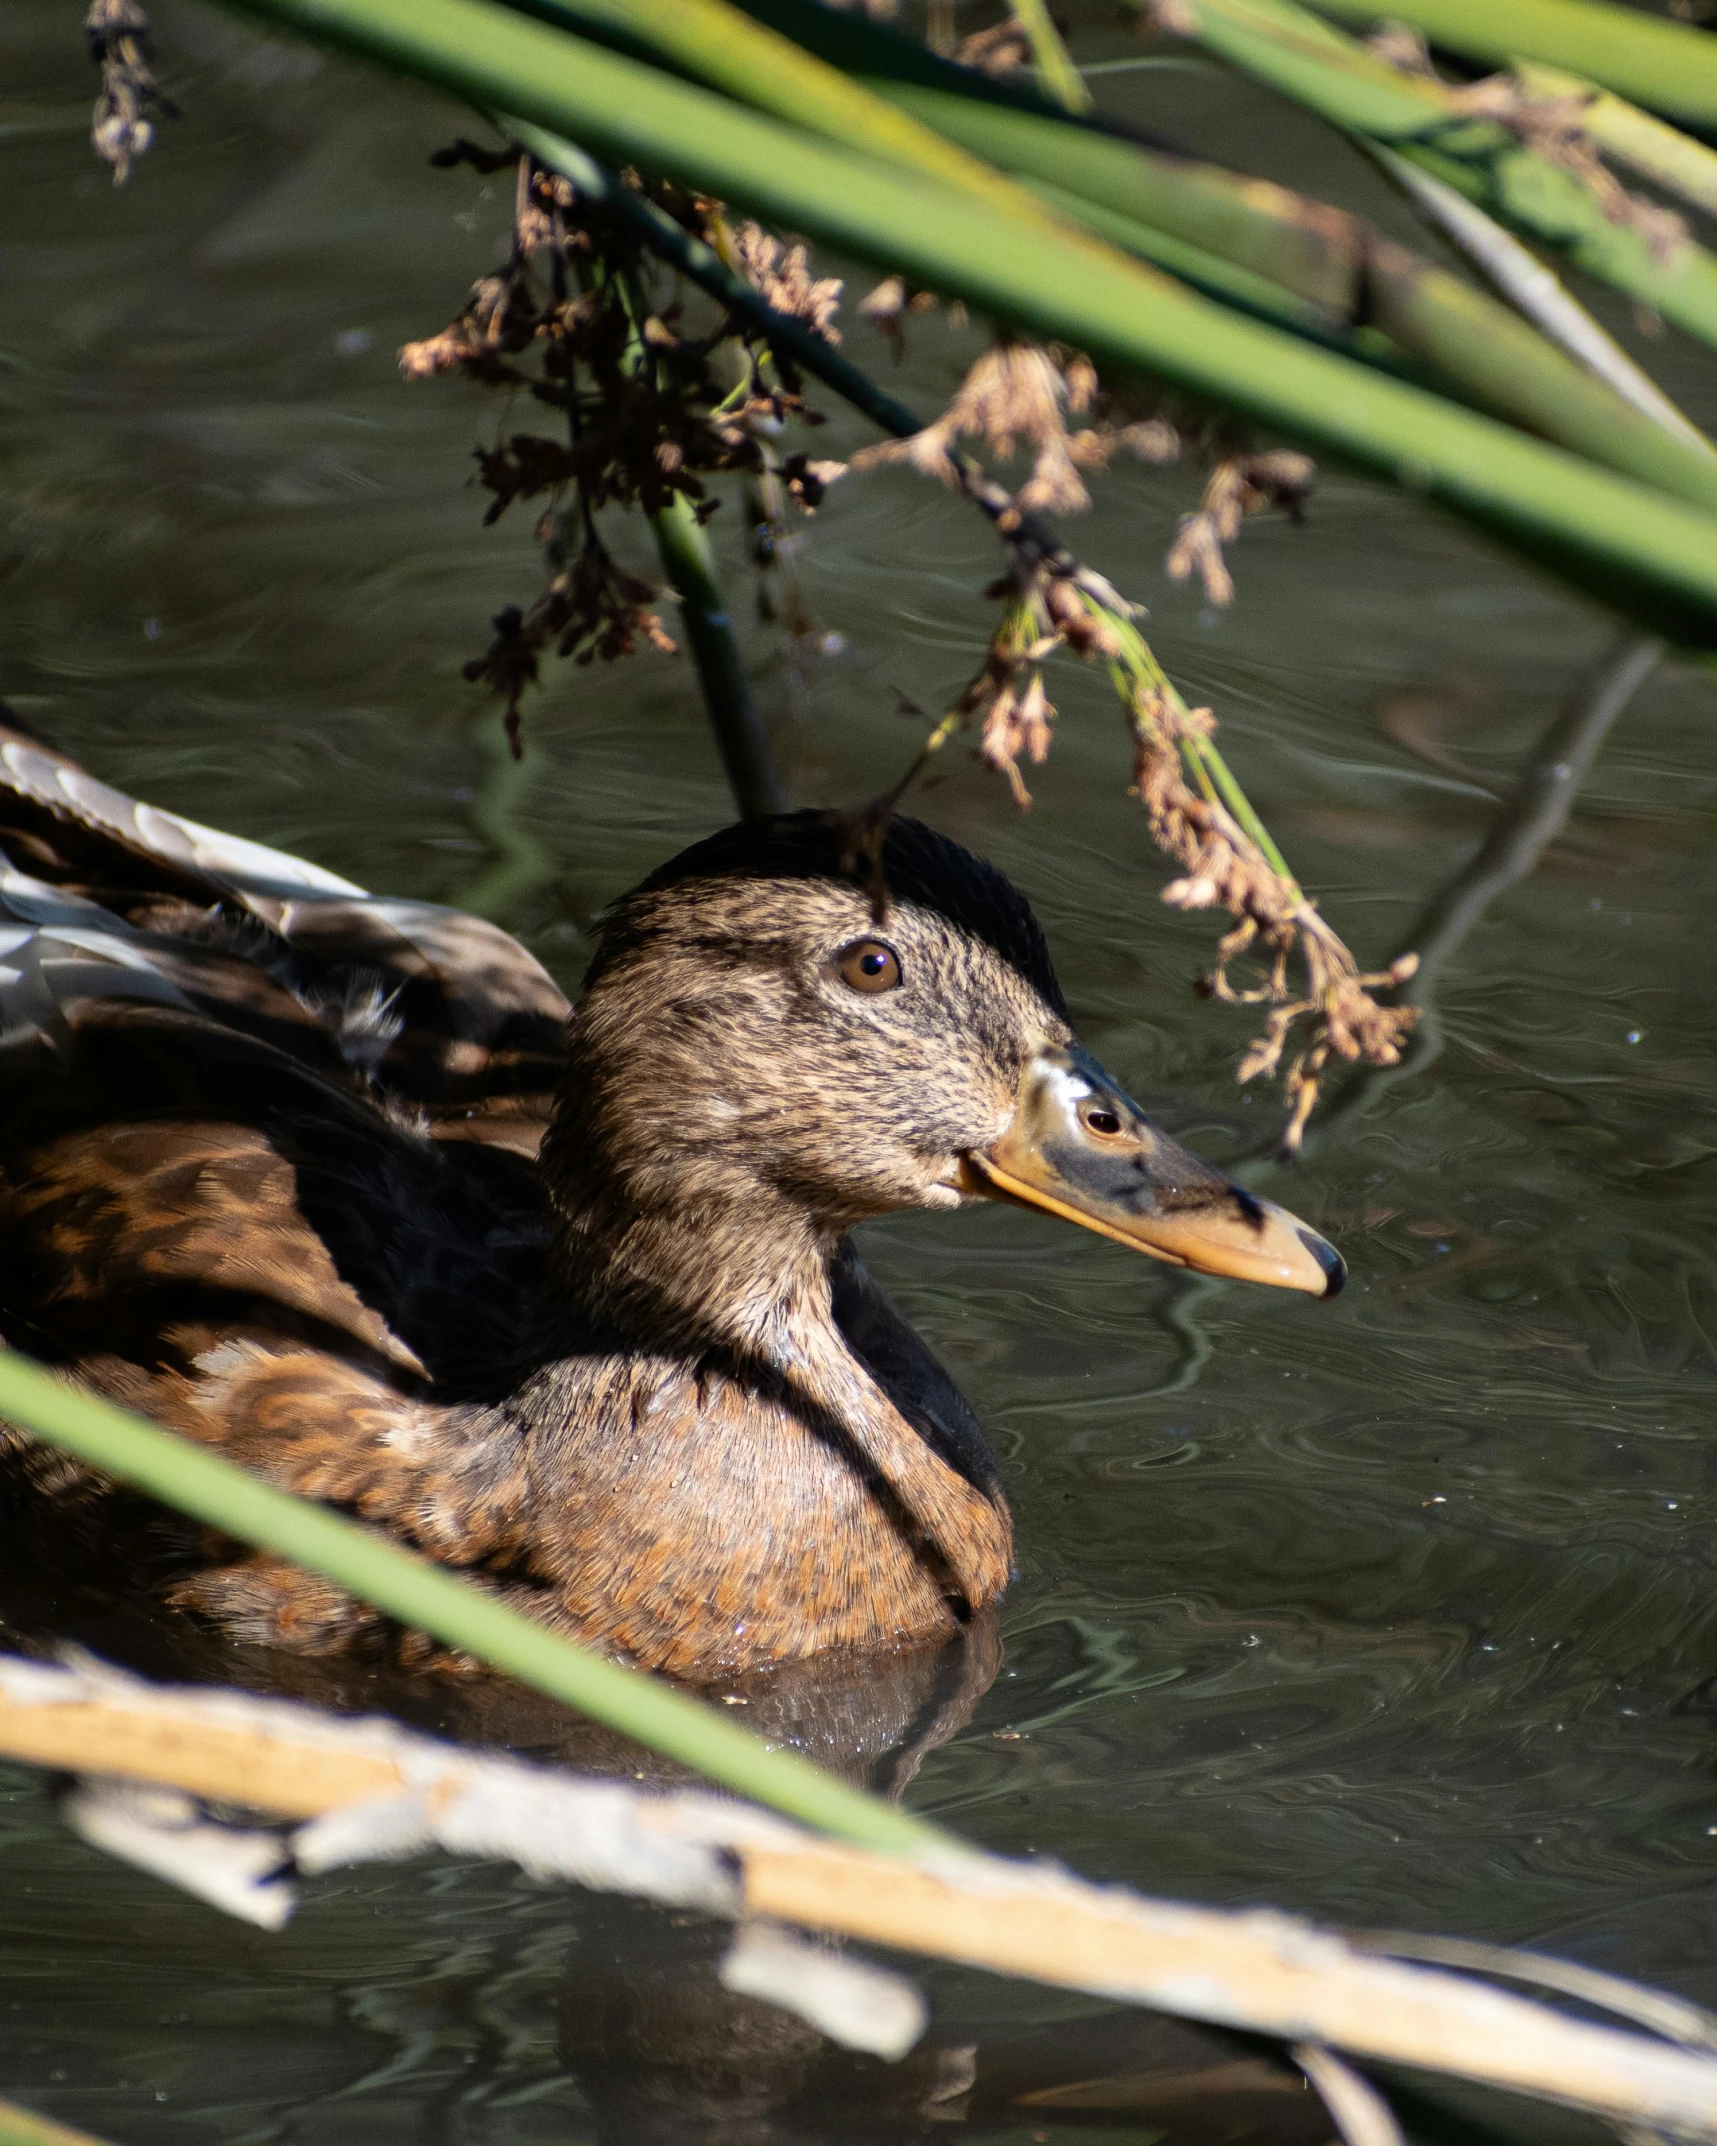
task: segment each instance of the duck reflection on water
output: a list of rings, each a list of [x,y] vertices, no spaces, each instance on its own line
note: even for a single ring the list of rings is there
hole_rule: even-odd
[[[590,2105],[600,2146],[956,2146],[962,2138],[1005,2145],[1182,2146],[1337,2146],[1327,2110],[1277,2046],[1133,2010],[1091,2010],[1069,2016],[997,2022],[992,1993],[981,2026],[961,2027],[953,1991],[939,1989],[930,2035],[897,2065],[839,2049],[802,2020],[720,1987],[715,1968],[726,1935],[685,1930],[606,1901],[580,1927],[580,1946],[560,1991],[558,2051]]]

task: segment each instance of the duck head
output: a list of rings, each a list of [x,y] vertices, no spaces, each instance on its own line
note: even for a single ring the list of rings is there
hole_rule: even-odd
[[[889,1212],[994,1199],[1047,1212],[1176,1266],[1327,1296],[1341,1287],[1343,1263],[1325,1240],[1282,1208],[1253,1196],[1158,1129],[1076,1038],[1040,930],[1024,898],[1000,872],[916,821],[894,820],[880,855],[881,884],[843,853],[843,830],[831,815],[799,814],[728,828],[668,863],[610,911],[573,1025],[573,1067],[544,1156],[545,1177],[584,1274],[599,1266],[619,1294],[709,1303],[714,1293],[761,1318],[785,1274],[827,1253],[852,1224]]]

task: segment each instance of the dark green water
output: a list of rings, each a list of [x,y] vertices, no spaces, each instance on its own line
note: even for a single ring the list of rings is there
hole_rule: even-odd
[[[866,1250],[993,1426],[1018,1517],[1023,1575],[1004,1612],[1008,1665],[967,1729],[924,1762],[911,1799],[980,1840],[1163,1892],[1544,1945],[1717,2002],[1717,1714],[1713,990],[1717,694],[1697,667],[1670,663],[1640,692],[1602,754],[1567,832],[1461,947],[1442,984],[1443,1054],[1339,1120],[1293,1176],[1260,1179],[1344,1247],[1354,1280],[1335,1306],[1177,1279],[1099,1240],[997,1209],[870,1230]],[[160,36],[183,117],[119,195],[86,153],[78,10],[61,0],[11,0],[0,19],[0,692],[105,777],[171,808],[304,853],[371,886],[455,901],[494,861],[473,815],[496,762],[484,709],[459,674],[493,610],[536,586],[528,523],[482,531],[467,455],[492,416],[463,388],[400,386],[394,348],[443,322],[500,248],[509,186],[425,165],[462,119],[349,67],[259,43],[213,10],[163,5]],[[120,2141],[894,2138],[886,2076],[793,2047],[701,2060],[695,1978],[649,1983],[663,1938],[648,1918],[484,1869],[426,1865],[318,1880],[285,1936],[254,1935],[83,1848],[60,1828],[35,1777],[10,1772],[0,1817],[0,2090]],[[1615,623],[1406,501],[1327,472],[1307,528],[1254,525],[1233,554],[1241,600],[1219,620],[1159,571],[1194,475],[1122,471],[1073,535],[1084,554],[1153,606],[1155,644],[1185,686],[1217,707],[1231,756],[1298,870],[1364,958],[1383,957],[1475,844],[1533,740]],[[1225,1162],[1263,1143],[1277,1106],[1231,1082],[1245,1021],[1191,997],[1209,926],[1165,910],[1103,679],[1064,672],[1061,736],[1029,817],[961,757],[923,809],[1016,874],[1039,907],[1087,1041],[1174,1130]],[[996,556],[977,518],[920,482],[888,472],[838,486],[801,554],[807,596],[840,650],[790,663],[776,628],[751,633],[753,672],[796,801],[850,800],[876,789],[914,749],[896,689],[936,708],[976,663]],[[650,657],[555,677],[532,709],[522,825],[555,869],[506,919],[569,984],[602,901],[730,810],[686,667]],[[1218,77],[1180,69],[1106,78],[1108,99],[1204,147],[1400,221],[1346,152]],[[955,1974],[932,1976],[940,2044],[1018,2051],[1045,2022],[1097,2034],[1099,2007]],[[976,343],[927,325],[900,382],[929,411]],[[1717,420],[1709,372],[1670,340],[1635,344],[1698,418]],[[979,2094],[951,2135],[1025,2142],[1049,2121]],[[1166,2138],[1160,2118],[1107,2117],[1114,2141]],[[863,443],[837,410],[819,453]],[[882,370],[883,346],[860,326],[848,348]]]

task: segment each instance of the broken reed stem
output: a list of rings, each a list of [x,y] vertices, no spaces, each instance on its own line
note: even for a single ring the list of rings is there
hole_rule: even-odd
[[[308,1821],[289,1843],[298,1866],[310,1872],[430,1849],[516,1861],[531,1872],[735,1919],[765,1918],[1374,2060],[1425,2068],[1591,2112],[1609,2121],[1717,2141],[1717,2059],[1562,2015],[1459,1974],[1405,1964],[1280,1912],[1199,1908],[1088,1884],[1049,1867],[939,1848],[896,1858],[811,1838],[743,1805],[691,1791],[665,1794],[447,1745],[384,1721],[333,1717],[293,1702],[231,1692],[156,1688],[95,1662],[66,1667],[0,1658],[0,1752],[67,1771],[122,1776]],[[764,1994],[808,2011],[788,1974]],[[1329,2063],[1319,2084],[1340,2095],[1342,2066]]]
[[[1405,2137],[1387,2101],[1369,2081],[1322,2044],[1299,2042],[1289,2052],[1322,2101],[1345,2146],[1408,2146]]]

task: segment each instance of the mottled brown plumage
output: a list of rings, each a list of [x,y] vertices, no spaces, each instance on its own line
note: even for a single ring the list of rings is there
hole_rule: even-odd
[[[819,815],[732,829],[680,857],[614,907],[575,1015],[542,969],[493,926],[422,904],[381,900],[315,869],[134,804],[30,739],[0,732],[0,1331],[7,1340],[291,1488],[355,1511],[577,1636],[688,1679],[729,1677],[820,1654],[900,1648],[946,1637],[1000,1594],[1012,1564],[1011,1524],[980,1429],[948,1379],[867,1277],[846,1237],[867,1216],[992,1194],[1048,1207],[1185,1260],[1190,1217],[1231,1243],[1211,1263],[1320,1290],[1331,1267],[1277,1246],[1283,1222],[1152,1132],[1075,1045],[1041,938],[1020,895],[992,869],[910,821],[889,834],[887,923]],[[372,1615],[312,1576],[187,1532],[152,1529],[149,1550],[168,1598],[241,1638],[324,1653],[384,1639]],[[0,1429],[14,1475],[91,1556],[137,1522],[110,1486]]]

